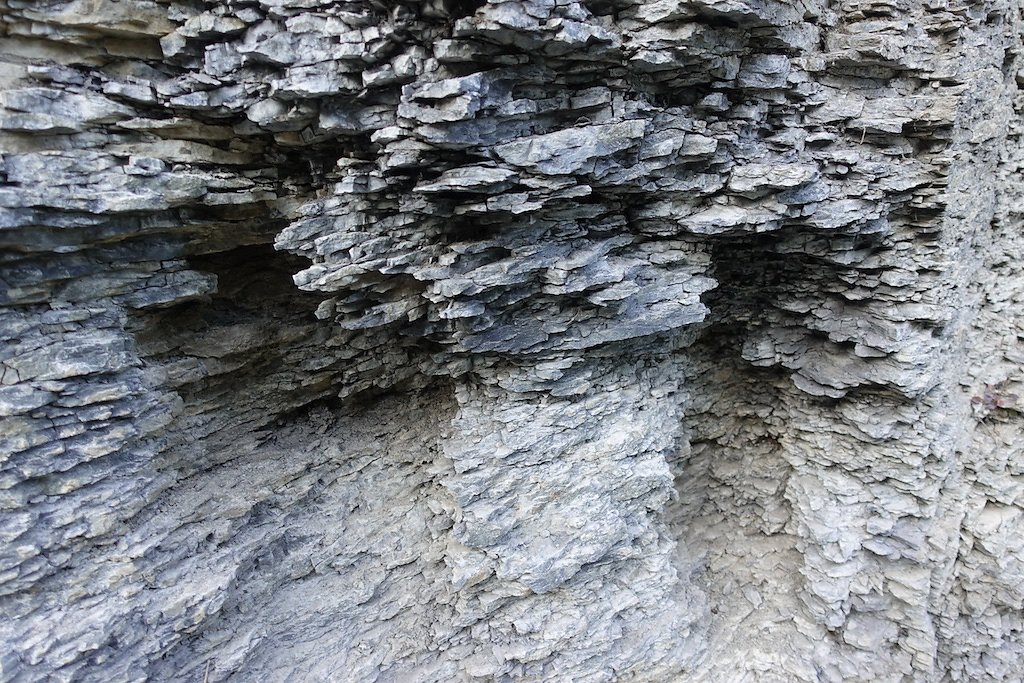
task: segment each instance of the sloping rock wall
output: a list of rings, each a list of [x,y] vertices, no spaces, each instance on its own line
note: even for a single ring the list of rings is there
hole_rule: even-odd
[[[545,0],[0,0],[0,681],[1018,681],[1024,679],[1024,491],[1023,482],[1024,232],[1020,5],[1007,1]]]

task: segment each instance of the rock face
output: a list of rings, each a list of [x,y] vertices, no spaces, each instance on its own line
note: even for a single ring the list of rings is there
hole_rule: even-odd
[[[800,0],[0,0],[0,681],[1021,681],[1024,676],[1024,232],[1021,7],[1006,1]]]

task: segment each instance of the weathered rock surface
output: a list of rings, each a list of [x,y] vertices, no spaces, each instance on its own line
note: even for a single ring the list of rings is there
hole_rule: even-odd
[[[1024,314],[1022,11],[1018,3],[728,0],[0,0],[0,681],[1024,681]]]

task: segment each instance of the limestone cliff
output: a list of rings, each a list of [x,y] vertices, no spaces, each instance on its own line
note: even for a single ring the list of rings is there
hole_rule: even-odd
[[[1024,681],[1024,191],[1022,5],[1007,0],[0,0],[0,681],[482,681],[925,682]]]

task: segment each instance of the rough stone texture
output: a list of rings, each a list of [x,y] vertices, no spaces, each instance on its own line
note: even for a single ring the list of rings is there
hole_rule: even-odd
[[[7,681],[1019,681],[1024,680],[1024,314],[1024,110],[1020,5],[1007,1],[777,0],[0,0],[0,680]]]

